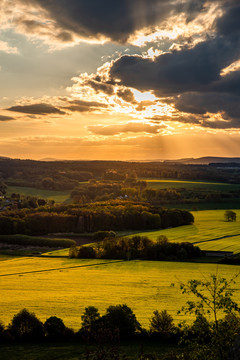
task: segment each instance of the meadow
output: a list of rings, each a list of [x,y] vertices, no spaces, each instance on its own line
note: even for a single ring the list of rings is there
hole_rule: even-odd
[[[97,306],[102,315],[109,305],[126,304],[131,307],[143,327],[149,328],[149,320],[154,310],[167,310],[174,318],[178,322],[185,319],[190,320],[185,314],[178,315],[177,312],[188,298],[180,293],[179,282],[186,282],[191,279],[202,279],[217,271],[216,265],[212,264],[187,263],[183,262],[126,261],[85,260],[62,258],[43,258],[23,257],[0,261],[0,289],[1,293],[0,308],[0,320],[7,324],[16,313],[23,308],[33,311],[43,322],[47,318],[54,315],[62,318],[66,325],[76,330],[80,328],[81,322],[81,316],[86,306]],[[230,278],[239,271],[239,266],[218,265],[218,272],[226,278]],[[240,302],[239,279],[235,298]]]
[[[68,201],[70,197],[70,190],[62,191],[48,190],[38,189],[30,187],[10,186],[8,186],[7,190],[7,194],[9,197],[12,193],[19,194],[27,196],[32,196],[45,199],[46,200],[53,200],[58,203],[64,202],[62,203],[68,202]]]
[[[236,184],[222,183],[216,182],[194,181],[181,180],[153,179],[149,179],[144,181],[148,182],[147,183],[148,187],[155,189],[165,189],[172,188],[178,189],[180,188],[193,189],[202,188],[200,189],[219,191],[224,191],[239,190],[240,188],[240,184]]]
[[[240,253],[240,229],[239,224],[240,214],[240,210],[234,210],[237,215],[237,222],[227,222],[224,218],[224,210],[206,210],[204,211],[192,211],[195,220],[194,224],[161,230],[155,231],[147,231],[138,233],[138,235],[150,237],[148,238],[155,240],[161,235],[166,235],[169,241],[178,242],[189,242],[194,243],[202,249],[205,250],[215,250],[220,251],[224,250],[236,253]]]

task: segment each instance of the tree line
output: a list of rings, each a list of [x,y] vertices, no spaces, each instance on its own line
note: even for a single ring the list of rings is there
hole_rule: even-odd
[[[75,204],[80,203],[84,204],[90,202],[111,200],[112,199],[125,199],[133,201],[141,201],[153,204],[160,204],[193,203],[220,202],[235,201],[240,198],[240,190],[238,189],[233,190],[230,186],[230,191],[221,191],[203,188],[201,188],[201,184],[193,189],[182,187],[177,189],[173,188],[159,189],[154,189],[149,186],[146,181],[128,177],[123,180],[89,180],[89,182],[78,184],[71,192],[70,197]]]
[[[147,236],[135,236],[128,238],[118,238],[116,239],[108,235],[102,242],[98,242],[96,246],[72,246],[69,251],[69,258],[87,258],[110,259],[120,259],[129,260],[140,259],[144,260],[169,261],[185,260],[195,258],[202,256],[202,253],[200,249],[190,243],[177,243],[169,242],[166,236],[162,235],[155,241],[150,240]]]
[[[88,232],[94,232],[100,230],[134,230],[157,229],[190,224],[194,222],[194,216],[189,212],[184,210],[170,209],[166,209],[146,204],[122,201],[110,201],[106,202],[93,203],[82,205],[67,205],[43,206],[36,209],[21,209],[2,211],[0,213],[0,230],[1,234],[19,234],[38,235],[52,233],[62,233],[73,232],[77,233]]]
[[[50,162],[42,161],[11,159],[0,159],[0,174],[4,181],[7,185],[20,186],[27,186],[52,190],[63,190],[72,189],[77,186],[79,181],[88,181],[89,179],[122,180],[126,178],[126,174],[130,176],[134,173],[140,178],[160,178],[171,179],[194,180],[204,180],[234,183],[240,183],[240,177],[239,169],[234,170],[226,168],[216,168],[212,166],[204,165],[189,165],[154,162],[146,162],[102,161],[52,161]]]

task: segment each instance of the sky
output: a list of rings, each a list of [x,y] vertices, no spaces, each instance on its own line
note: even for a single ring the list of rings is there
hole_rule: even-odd
[[[240,0],[234,0],[22,0],[0,0],[0,156],[27,159],[39,159],[48,158],[82,160],[148,160],[211,156],[240,157]]]

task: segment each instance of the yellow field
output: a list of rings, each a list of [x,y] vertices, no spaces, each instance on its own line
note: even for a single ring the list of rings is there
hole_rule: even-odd
[[[46,258],[17,258],[0,262],[0,289],[1,293],[0,306],[0,318],[6,325],[10,321],[13,315],[23,308],[33,311],[44,322],[47,317],[55,315],[62,318],[67,325],[76,329],[80,328],[81,322],[81,315],[86,306],[95,305],[103,314],[109,305],[121,304],[125,303],[132,308],[141,324],[148,328],[150,318],[154,310],[168,310],[177,322],[185,317],[177,314],[177,310],[186,302],[186,295],[181,295],[178,284],[179,280],[185,282],[190,279],[199,279],[216,272],[216,265],[188,263],[140,261],[113,262],[96,260],[90,260]],[[234,266],[220,265],[219,272],[226,277],[229,278],[239,271],[239,267]],[[239,280],[237,286],[236,296],[240,304],[240,289]],[[37,270],[58,269],[53,271],[37,272]],[[81,266],[83,267],[68,268],[68,267]],[[176,284],[173,288],[172,283]]]
[[[197,242],[197,246],[204,250],[215,250],[222,251],[220,250],[232,251],[235,253],[240,253],[240,228],[239,224],[240,216],[240,210],[234,210],[237,215],[237,222],[228,222],[224,221],[224,214],[225,210],[206,210],[204,211],[191,211],[195,219],[194,224],[162,230],[139,233],[139,235],[144,235],[154,240],[158,238],[161,235],[166,235],[170,241],[181,242],[189,242],[193,243]],[[208,240],[219,239],[213,241]],[[227,236],[225,238],[219,238]]]

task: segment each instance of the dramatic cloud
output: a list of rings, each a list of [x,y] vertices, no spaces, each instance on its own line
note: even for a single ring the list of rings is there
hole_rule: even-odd
[[[23,105],[13,106],[7,109],[7,110],[17,112],[29,114],[36,114],[40,115],[55,114],[65,114],[64,112],[53,106],[48,104],[42,103],[38,103],[40,104]]]
[[[163,38],[177,38],[185,34],[189,39],[197,33],[203,35],[212,30],[214,19],[218,16],[221,0],[190,0],[186,1],[178,0],[120,0],[116,1],[106,0],[99,1],[95,0],[53,0],[49,1],[43,0],[2,0],[3,4],[0,14],[0,22],[3,18],[4,27],[11,27],[33,39],[41,39],[53,48],[58,48],[75,45],[82,41],[93,43],[111,41],[119,43],[129,43],[142,46],[143,44],[151,41],[155,42]]]
[[[240,100],[239,96],[229,95],[230,94],[207,93],[187,93],[180,96],[177,100],[175,105],[177,109],[183,112],[203,115],[209,113],[222,113],[222,121],[215,121],[211,122],[207,121],[203,122],[203,125],[216,128],[240,128]]]
[[[92,126],[88,126],[88,130],[93,133],[97,135],[111,136],[114,135],[125,133],[143,133],[141,132],[152,134],[156,134],[165,126],[159,125],[154,125],[143,123],[133,122],[129,122],[125,124],[114,125],[100,126],[102,125]]]
[[[230,40],[228,39],[220,39],[216,39],[207,41],[200,43],[193,48],[163,54],[153,59],[135,55],[135,56],[124,55],[113,63],[109,73],[113,79],[120,80],[120,84],[127,86],[136,88],[142,91],[154,90],[156,94],[163,96],[167,96],[188,91],[204,90],[209,86],[220,79],[220,70],[226,67],[239,58],[240,54],[240,43],[239,38]]]
[[[118,89],[116,95],[117,93],[117,96],[121,98],[125,101],[131,103],[136,103],[136,100],[133,93],[130,89]]]
[[[190,21],[200,12],[206,10],[204,5],[208,2],[205,0],[190,0],[187,2],[176,0],[171,1],[167,0],[123,0],[119,1],[105,0],[100,1],[98,0],[54,0],[50,1],[42,0],[23,0],[20,2],[40,6],[57,25],[60,28],[64,31],[77,34],[84,38],[93,39],[97,39],[107,38],[122,43],[126,42],[131,34],[138,30],[148,27],[153,27],[159,24],[170,16],[177,15],[184,13],[186,16],[186,21]],[[36,24],[26,24],[31,27]]]
[[[73,100],[68,102],[70,104],[66,107],[63,108],[71,111],[84,112],[90,112],[98,110],[100,108],[106,108],[109,106],[106,104],[93,101],[74,100]]]
[[[9,121],[14,120],[14,118],[9,116],[1,115],[0,116],[0,122]]]

